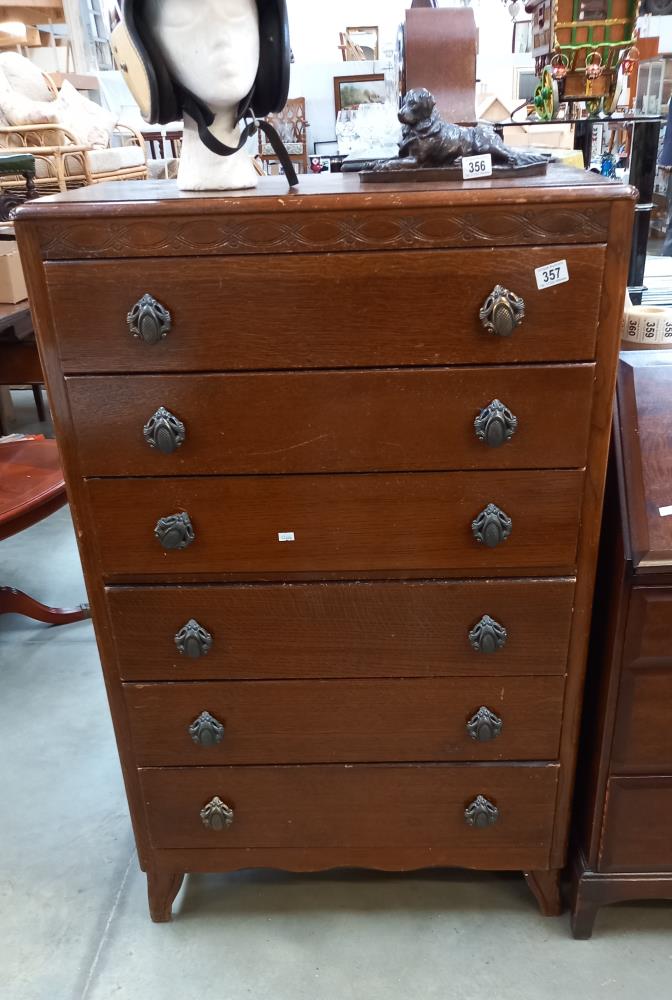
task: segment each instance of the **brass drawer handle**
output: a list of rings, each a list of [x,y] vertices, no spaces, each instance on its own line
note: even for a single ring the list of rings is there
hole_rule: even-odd
[[[481,619],[470,631],[468,637],[472,647],[477,653],[492,654],[503,648],[507,641],[508,635],[506,628],[488,615],[483,615]]]
[[[149,345],[155,344],[166,337],[171,328],[172,321],[170,312],[150,294],[145,294],[132,308],[127,315],[127,321],[131,335]]]
[[[512,528],[512,520],[496,505],[491,503],[482,511],[472,523],[472,532],[476,541],[490,548],[494,548],[509,538]]]
[[[195,533],[189,516],[186,511],[161,518],[156,524],[154,534],[164,549],[169,550],[179,550],[187,548],[195,539]]]
[[[187,728],[193,742],[203,747],[208,747],[216,745],[222,742],[225,734],[225,726],[215,718],[208,711],[203,711],[200,716]]]
[[[231,826],[234,819],[234,812],[232,808],[224,803],[219,797],[215,796],[212,800],[205,805],[201,811],[200,815],[202,822],[205,827],[214,831],[221,831]]]
[[[167,455],[177,450],[185,440],[186,429],[184,424],[173,414],[161,405],[143,427],[144,439],[149,446]]]
[[[213,638],[209,632],[194,619],[190,619],[174,636],[174,641],[179,653],[195,660],[207,654],[212,646]]]
[[[499,399],[495,399],[481,411],[474,421],[475,432],[478,439],[486,443],[489,447],[496,448],[511,440],[517,429],[518,421],[511,411]]]
[[[481,706],[466,724],[467,732],[474,741],[483,742],[488,742],[494,739],[500,735],[502,729],[503,723],[502,719],[485,706]]]
[[[498,809],[495,805],[482,795],[478,795],[474,801],[464,810],[465,821],[468,826],[480,828],[484,828],[493,825],[498,821],[500,814]]]
[[[507,337],[511,336],[515,328],[521,324],[525,316],[525,304],[522,298],[500,285],[496,285],[491,294],[489,295],[479,313],[479,317],[483,326],[488,332],[501,337]]]

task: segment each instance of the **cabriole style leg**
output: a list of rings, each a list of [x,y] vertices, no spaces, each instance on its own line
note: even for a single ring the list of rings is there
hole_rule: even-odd
[[[525,873],[526,881],[538,904],[543,916],[560,916],[563,909],[560,888],[560,869],[547,870],[541,870]]]
[[[172,905],[184,879],[184,873],[158,872],[148,869],[147,873],[148,895],[150,915],[153,922],[169,922],[172,917]]]

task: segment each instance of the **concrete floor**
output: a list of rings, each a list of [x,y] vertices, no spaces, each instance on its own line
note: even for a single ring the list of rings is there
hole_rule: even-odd
[[[440,872],[400,876],[345,872],[300,876],[266,871],[188,877],[177,901],[172,925],[152,925],[147,914],[144,877],[138,870],[91,623],[52,628],[7,615],[0,622],[0,998],[8,1000],[178,1000],[209,996],[224,1000],[386,1000],[415,996],[424,1000],[635,1000],[646,997],[669,998],[672,975],[672,907],[666,904],[628,904],[602,910],[591,942],[572,941],[567,918],[541,919],[520,876]],[[65,509],[27,531],[0,544],[0,579],[54,605],[75,605],[86,599],[69,515]]]

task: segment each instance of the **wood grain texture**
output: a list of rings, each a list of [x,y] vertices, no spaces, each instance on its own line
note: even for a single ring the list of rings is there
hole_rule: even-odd
[[[56,345],[57,334],[52,320],[40,257],[39,241],[34,229],[20,227],[17,237],[23,261],[42,368],[45,374],[51,412],[57,437],[79,552],[87,586],[96,638],[103,666],[103,675],[114,724],[117,745],[139,861],[142,869],[148,870],[152,854],[143,813],[142,796],[132,750],[122,691],[115,672],[105,668],[115,662],[110,630],[100,573],[91,539],[93,531],[83,494],[83,488],[77,452],[74,446],[74,432]]]
[[[638,900],[672,900],[672,874],[641,872],[602,873],[593,871],[588,864],[582,852],[578,850],[573,857],[572,878],[573,893],[572,898],[572,916],[571,923],[573,935],[576,939],[585,940],[591,938],[595,920],[599,907],[610,904]]]
[[[180,376],[78,377],[67,379],[69,401],[77,430],[78,449],[86,476],[135,476],[246,473],[282,473],[525,468],[576,468],[585,465],[594,372],[593,365],[573,366],[337,372]],[[518,420],[513,439],[499,447],[491,447],[476,436],[474,420],[494,399],[502,400]],[[146,444],[143,427],[160,406],[169,409],[186,427],[184,444],[168,456]]]
[[[281,681],[124,685],[138,766],[323,763],[342,762],[552,760],[557,756],[564,679],[560,677],[465,678],[420,680]],[[479,742],[470,737],[466,724],[483,705],[502,719],[502,732],[493,740]],[[188,728],[205,710],[226,728],[222,742],[203,747],[193,741]]]
[[[555,565],[572,572],[576,556],[578,514],[584,475],[580,471],[559,472],[477,473],[264,477],[194,478],[115,480],[88,480],[86,485],[103,572],[108,579],[122,579],[126,574],[167,575],[231,573],[281,574],[286,577],[294,572],[351,571],[365,575],[368,570],[420,570],[438,574],[480,575],[499,568],[530,576]],[[510,537],[494,549],[478,543],[472,535],[471,523],[489,503],[496,503],[514,522]],[[153,534],[159,519],[184,510],[190,515],[196,539],[187,549],[166,552]],[[279,533],[294,533],[295,541],[279,542]]]
[[[619,436],[616,428],[612,436],[598,566],[586,679],[585,699],[579,752],[581,765],[577,773],[577,789],[573,818],[574,858],[579,852],[586,860],[586,865],[592,870],[597,868],[605,796],[610,770],[610,752],[620,679],[620,666],[629,610],[629,581],[631,570],[624,548],[623,518],[618,481],[618,460]],[[618,398],[614,405],[614,422],[618,419]]]
[[[558,786],[557,819],[551,856],[551,867],[565,867],[569,834],[569,824],[574,787],[585,673],[588,650],[596,568],[610,437],[621,322],[633,226],[634,201],[622,199],[614,203],[611,217],[607,258],[600,308],[596,379],[591,420],[591,439],[580,519],[582,527],[579,540],[576,601],[568,659],[568,679],[565,692],[565,708],[561,738],[560,759],[563,765]]]
[[[661,776],[611,777],[608,784],[605,806],[605,813],[599,859],[599,870],[606,872],[672,872],[672,776]]]
[[[151,918],[153,922],[160,923],[169,922],[171,918],[172,905],[185,877],[183,873],[162,872],[151,869],[147,869],[148,900]]]
[[[672,414],[669,403],[672,393],[672,359],[667,351],[643,352],[623,352],[619,365],[619,398],[623,418],[620,422],[624,485],[628,509],[633,568],[640,573],[668,571],[672,563],[672,517],[661,515],[660,511],[672,506],[672,486],[670,482],[670,442],[672,438]]]
[[[672,814],[672,744],[669,731],[668,707],[672,689],[671,653],[672,627],[670,576],[661,564],[655,573],[634,571],[633,562],[642,552],[635,540],[652,513],[642,472],[648,464],[647,446],[653,444],[654,467],[659,467],[663,443],[658,439],[655,415],[660,406],[659,393],[634,392],[633,371],[642,376],[645,389],[655,386],[655,359],[650,369],[634,355],[621,361],[599,569],[601,600],[595,609],[586,713],[581,753],[588,766],[582,769],[577,801],[582,823],[578,828],[572,861],[572,927],[575,938],[590,938],[599,906],[628,899],[669,899],[672,893],[672,860],[669,831]]]
[[[371,677],[490,676],[564,674],[572,612],[574,580],[515,580],[329,583],[207,586],[111,587],[105,591],[116,652],[113,663],[124,680],[149,681]],[[467,634],[485,613],[507,628],[506,646],[491,655],[475,652]],[[173,637],[193,617],[213,635],[212,647],[206,655],[194,660],[179,654]]]
[[[20,210],[19,227],[32,222],[44,260],[163,255],[167,256],[248,253],[280,254],[378,249],[579,243],[603,242],[608,232],[611,203],[615,196],[628,197],[626,187],[617,192],[596,177],[586,182],[586,172],[552,167],[547,177],[433,184],[394,184],[363,192],[357,175],[302,176],[299,191],[288,191],[285,179],[263,178],[258,189],[223,194],[179,192],[174,182],[100,184],[88,192],[68,192],[62,199],[42,199],[37,215],[28,204]]]
[[[441,864],[524,869],[545,885],[564,860],[569,814],[622,292],[627,266],[633,191],[586,175],[552,171],[548,179],[390,189],[362,194],[357,179],[308,180],[296,197],[276,180],[230,197],[178,196],[172,185],[116,185],[67,195],[25,208],[17,226],[85,572],[142,868],[149,873],[153,912],[164,920],[182,873],[264,865],[302,870],[358,864],[393,870]],[[181,592],[187,600],[263,590],[230,586],[235,578],[280,581],[308,578],[306,593],[314,596],[335,579],[389,577],[371,588],[436,574],[436,586],[482,587],[509,608],[516,644],[522,641],[517,586],[533,586],[531,609],[537,612],[525,649],[493,655],[490,678],[503,686],[523,672],[557,684],[568,667],[558,758],[551,766],[516,763],[382,764],[149,768],[139,773],[119,666],[140,680],[145,645],[138,615],[145,610],[146,637],[172,643]],[[482,366],[596,360],[587,471],[410,471],[314,475],[259,476],[85,480],[63,374],[212,373],[346,368]],[[387,658],[418,672],[397,677],[452,677],[467,664],[460,614],[477,606],[466,598],[422,639],[417,605],[402,602],[399,633],[389,627],[390,606],[374,591],[373,607],[355,602],[342,646],[326,653],[329,632],[319,607],[310,641],[336,682],[338,648],[361,673],[357,680],[380,677]],[[528,320],[505,344],[461,322],[478,302],[474,282],[502,280],[489,266],[496,257],[513,277],[533,281],[521,259],[546,263],[571,253],[570,282],[552,293],[528,291]],[[139,276],[168,276],[165,291],[182,295],[188,266],[194,279],[164,343],[180,347],[167,361],[141,362],[125,326],[126,296]],[[273,310],[268,333],[250,319],[245,344],[230,335],[222,293],[211,290],[223,274],[238,275],[238,304],[251,294],[239,275],[287,275],[280,299],[297,282],[296,259],[310,275],[284,325]],[[153,548],[154,502],[208,496],[206,566],[197,549],[167,554]],[[292,561],[306,565],[306,549],[267,570],[267,535],[255,542],[257,567],[238,569],[248,530],[296,531],[296,525],[275,525],[276,513],[310,515],[308,569],[292,569]],[[514,534],[504,546],[465,560],[475,483],[514,517]],[[250,619],[227,601],[215,621],[214,648],[196,667],[224,681],[228,655],[219,652],[230,619],[234,669],[242,677],[254,676],[241,650]],[[241,821],[224,847],[209,839],[198,814],[210,797],[229,791]],[[497,801],[501,823],[482,831],[462,826],[465,806],[479,791]],[[416,289],[429,288],[422,323],[397,305],[412,298],[395,261],[412,255]],[[53,319],[48,274],[62,274],[74,263],[80,290]],[[186,669],[164,645],[148,656],[147,677],[162,681]],[[559,643],[568,623],[571,578],[541,584],[535,577],[572,577],[578,571],[568,658]],[[555,619],[538,595],[557,583],[563,596]],[[260,657],[261,676],[288,677],[289,649],[274,668]],[[119,621],[116,593],[138,603],[136,616]],[[176,555],[200,556],[191,570],[171,571]],[[352,645],[370,629],[371,611],[380,616],[358,659]],[[515,534],[520,515],[532,512],[525,541]],[[302,652],[299,677],[320,679]],[[94,268],[115,275],[92,290]],[[336,607],[348,608],[345,591],[329,591]],[[195,279],[211,267],[210,292]],[[146,588],[107,587],[106,583],[150,583]],[[293,831],[281,810],[295,807]],[[178,587],[226,580],[224,587]],[[535,644],[541,635],[543,650],[535,670]],[[474,259],[469,273],[456,250]],[[227,787],[210,788],[210,780],[221,776]],[[428,258],[422,275],[415,253]],[[323,281],[328,268],[339,289]],[[487,675],[476,666],[473,681]],[[341,308],[351,298],[360,308]]]
[[[526,881],[536,900],[543,916],[559,916],[563,909],[560,882],[561,871],[557,869],[525,872]]]
[[[635,587],[630,593],[628,626],[621,670],[618,700],[611,754],[611,770],[617,773],[672,773],[672,735],[669,718],[669,707],[672,702],[672,589]]]
[[[547,865],[548,840],[553,820],[557,765],[533,766],[482,765],[469,767],[457,765],[333,766],[141,769],[140,773],[150,833],[155,848],[291,848],[300,843],[305,848],[349,847],[366,848],[424,848],[430,864],[436,851],[460,867],[486,867],[526,857],[537,860],[539,869]],[[478,794],[485,795],[500,810],[500,821],[484,829],[467,827],[463,811]],[[233,826],[219,832],[204,828],[199,812],[216,795],[234,810]]]
[[[46,269],[55,321],[60,330],[59,347],[64,372],[125,372],[332,368],[589,360],[594,357],[597,315],[604,264],[604,247],[554,247],[550,261],[548,248],[520,248],[514,255],[507,250],[410,252],[358,253],[277,257],[271,267],[263,256],[218,259],[144,260],[141,267],[133,260],[49,264]],[[511,337],[498,337],[484,330],[478,313],[497,283],[525,299],[526,316]],[[172,328],[163,340],[150,346],[129,334],[127,313],[148,292],[172,314]],[[563,257],[567,259],[573,282],[538,291],[533,269]],[[251,289],[263,287],[263,295],[254,296],[254,308],[239,308],[249,298]]]

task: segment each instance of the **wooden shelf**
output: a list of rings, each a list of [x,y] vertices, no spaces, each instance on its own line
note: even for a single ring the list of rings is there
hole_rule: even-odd
[[[0,4],[0,21],[17,21],[28,24],[36,24],[52,22],[57,23],[66,22],[62,0],[23,0],[23,2],[8,4]]]

